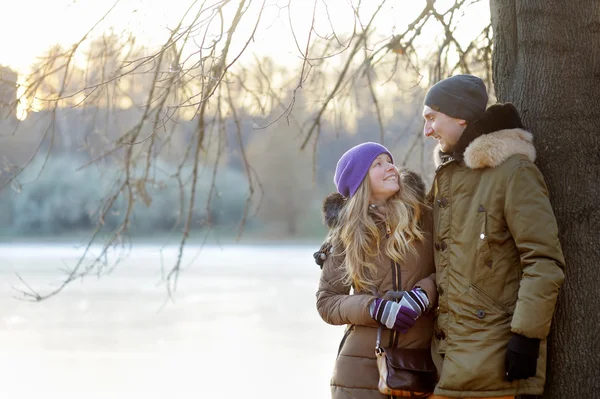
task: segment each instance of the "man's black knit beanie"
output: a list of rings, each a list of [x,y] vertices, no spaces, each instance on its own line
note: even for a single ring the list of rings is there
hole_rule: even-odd
[[[465,120],[468,122],[475,120],[485,111],[488,99],[486,88],[484,82],[479,78],[472,75],[462,74],[450,77],[440,81],[433,85],[429,90],[425,98],[424,104],[437,111],[452,117]]]

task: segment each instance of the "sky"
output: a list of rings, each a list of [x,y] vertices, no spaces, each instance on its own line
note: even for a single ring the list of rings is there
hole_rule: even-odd
[[[96,28],[95,35],[111,27],[117,32],[132,31],[141,43],[151,46],[159,45],[168,37],[170,28],[174,26],[194,0],[64,0],[18,0],[4,3],[0,8],[0,65],[7,65],[24,75],[37,57],[54,44],[69,46],[76,42],[112,7],[117,4],[104,22]],[[267,0],[268,6],[263,15],[261,29],[252,45],[251,51],[258,54],[268,54],[284,63],[300,57],[290,29],[290,23],[294,27],[300,47],[306,43],[306,35],[312,16],[314,0],[291,0],[291,23],[287,11],[278,10],[288,4],[288,0]],[[388,1],[376,25],[379,34],[389,36],[401,30],[414,19],[423,6],[425,0]],[[327,0],[331,22],[338,33],[352,28],[352,10],[348,3],[358,4],[358,0]],[[487,2],[481,1],[470,9],[470,15],[465,16],[469,22],[461,25],[459,35],[466,38],[481,30],[489,18],[489,7]],[[317,0],[318,20],[317,30],[325,33],[330,30],[329,22],[324,13],[324,0]],[[365,22],[379,2],[371,0],[361,2]],[[438,0],[439,10],[451,4],[452,0]],[[258,8],[262,1],[253,0],[253,6]],[[231,9],[232,13],[239,1],[233,0]],[[241,26],[249,32],[252,25]],[[206,0],[208,4],[217,0]]]

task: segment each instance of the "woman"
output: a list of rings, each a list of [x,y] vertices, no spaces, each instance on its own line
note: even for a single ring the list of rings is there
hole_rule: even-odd
[[[334,179],[338,193],[327,197],[323,206],[324,217],[330,230],[325,244],[315,256],[317,263],[322,263],[322,271],[317,296],[317,310],[325,322],[335,325],[348,325],[338,352],[331,383],[332,398],[386,398],[378,389],[379,376],[376,362],[375,349],[378,327],[384,326],[381,345],[386,347],[429,348],[433,327],[433,312],[429,311],[437,300],[431,239],[431,216],[424,203],[424,185],[420,177],[410,172],[399,173],[388,150],[380,144],[368,142],[349,149],[338,161]],[[389,291],[406,291],[399,303],[381,298]]]

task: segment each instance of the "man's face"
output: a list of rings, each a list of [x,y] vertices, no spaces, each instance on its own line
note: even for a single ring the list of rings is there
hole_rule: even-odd
[[[424,106],[423,115],[425,122],[423,133],[427,137],[431,137],[438,140],[442,151],[446,153],[451,153],[466,127],[466,121],[462,119],[453,118],[441,112],[436,111],[428,106]]]

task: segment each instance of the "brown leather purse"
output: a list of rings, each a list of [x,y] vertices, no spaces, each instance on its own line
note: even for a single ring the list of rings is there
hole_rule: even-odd
[[[436,380],[436,370],[429,349],[389,348],[384,348],[380,346],[382,327],[379,327],[377,337],[376,347],[377,365],[379,373],[379,379],[378,388],[381,393],[394,396],[418,398],[424,398],[428,396],[433,392]]]

